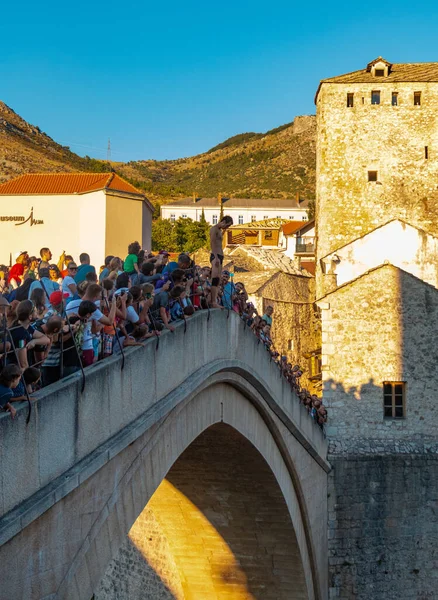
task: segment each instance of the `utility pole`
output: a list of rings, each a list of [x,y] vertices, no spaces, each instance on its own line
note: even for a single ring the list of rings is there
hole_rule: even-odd
[[[110,138],[108,138],[107,155],[107,161],[110,162],[111,160],[111,145]]]

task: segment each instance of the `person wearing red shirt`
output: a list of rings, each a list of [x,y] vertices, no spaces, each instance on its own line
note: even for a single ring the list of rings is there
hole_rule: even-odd
[[[12,287],[16,288],[20,286],[22,282],[22,277],[26,268],[28,264],[29,258],[27,251],[25,251],[20,253],[16,260],[16,264],[13,265],[9,271],[8,280],[8,284],[12,285]]]

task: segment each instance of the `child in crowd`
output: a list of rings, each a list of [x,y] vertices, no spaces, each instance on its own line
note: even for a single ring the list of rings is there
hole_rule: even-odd
[[[16,416],[16,411],[11,403],[13,399],[14,394],[13,390],[18,386],[21,376],[21,369],[16,365],[6,365],[0,373],[0,408],[4,411],[10,412],[12,418]]]

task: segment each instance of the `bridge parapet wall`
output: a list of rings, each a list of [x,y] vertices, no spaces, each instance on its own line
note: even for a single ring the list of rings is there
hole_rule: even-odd
[[[16,419],[12,421],[8,414],[0,415],[0,515],[3,528],[7,525],[7,513],[37,493],[57,493],[48,489],[51,482],[58,478],[148,411],[151,415],[151,425],[160,419],[172,408],[167,399],[172,395],[175,403],[175,391],[183,388],[191,378],[196,377],[201,381],[215,373],[234,371],[242,375],[258,388],[271,408],[288,426],[304,446],[321,462],[325,462],[327,447],[321,431],[314,423],[280,374],[279,370],[253,334],[233,312],[228,315],[225,311],[212,311],[209,320],[206,312],[198,314],[188,321],[186,333],[183,322],[178,325],[174,334],[166,333],[161,337],[157,351],[155,340],[151,339],[143,347],[131,348],[125,354],[125,368],[121,370],[121,357],[110,358],[87,370],[85,391],[81,394],[81,378],[75,375],[42,391],[34,404],[30,423],[26,426],[26,403],[19,406]],[[86,478],[86,469],[82,468],[80,477]],[[31,514],[22,518],[31,520]]]

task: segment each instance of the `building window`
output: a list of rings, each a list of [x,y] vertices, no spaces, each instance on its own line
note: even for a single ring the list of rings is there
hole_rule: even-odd
[[[406,382],[383,382],[384,418],[405,418],[405,402]]]
[[[265,219],[269,219],[269,215],[263,215],[264,220]]]
[[[428,146],[425,146],[424,148],[425,156],[426,161],[429,157],[429,153]]]
[[[382,77],[386,74],[385,73],[384,69],[375,69],[375,76],[378,77]]]
[[[186,219],[187,218],[187,214],[183,214],[182,213],[181,218]]]
[[[212,224],[215,225],[218,223],[218,217],[216,214],[212,216]]]
[[[176,218],[175,214],[171,214],[170,216],[170,220],[172,223],[175,222]]]
[[[307,221],[308,220],[306,215],[304,216],[302,216],[302,220],[305,221]]]
[[[414,105],[416,106],[420,106],[421,104],[421,92],[414,92]]]
[[[281,215],[277,215],[276,217],[277,219],[281,219]]]
[[[256,220],[257,220],[255,215],[252,215],[251,218],[251,222],[256,222]]]
[[[347,93],[347,107],[353,107],[354,103],[354,94],[352,93]]]
[[[398,93],[396,92],[392,92],[392,106],[397,106],[398,104]]]
[[[294,340],[290,339],[288,341],[288,351],[293,351],[294,349]]]
[[[265,230],[264,235],[265,240],[271,240],[273,239],[273,235],[272,231],[266,231]]]
[[[244,223],[244,219],[243,221],[244,218],[243,215],[239,215],[238,218],[238,224],[242,224]]]
[[[368,171],[368,181],[371,182],[377,182],[378,178],[378,172],[376,171]]]
[[[375,90],[371,92],[371,104],[375,105],[379,105],[380,103],[380,91],[377,91]]]

